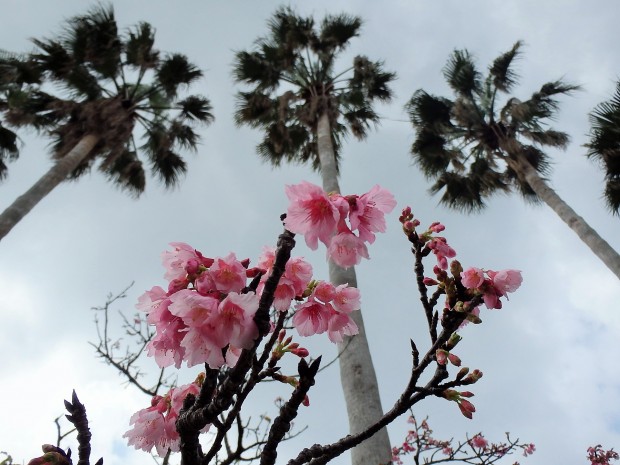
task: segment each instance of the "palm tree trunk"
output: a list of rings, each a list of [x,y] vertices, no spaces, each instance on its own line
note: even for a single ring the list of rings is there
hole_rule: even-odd
[[[359,329],[359,334],[352,337],[345,337],[344,341],[338,345],[341,382],[348,414],[350,433],[354,434],[362,431],[382,417],[383,411],[379,394],[378,384],[365,332],[361,311],[353,312],[352,317]],[[331,128],[328,115],[324,113],[320,116],[317,126],[317,141],[323,187],[326,192],[340,192],[338,182],[336,161],[331,136]],[[391,463],[391,447],[387,431],[384,427],[375,435],[352,450],[352,465],[375,465]],[[329,261],[329,274],[331,282],[335,285],[347,284],[357,288],[356,274],[354,267],[344,269]]]
[[[29,189],[24,194],[20,196],[8,207],[0,215],[0,239],[1,241],[22,218],[32,210],[33,207],[39,202],[57,186],[66,179],[69,174],[87,157],[99,140],[99,137],[94,135],[85,135],[78,143],[66,156],[61,159]]]
[[[524,157],[519,157],[513,164],[515,169],[521,174],[531,188],[579,237],[610,270],[620,279],[620,255],[580,216],[567,204],[563,201],[555,191],[549,187],[545,181],[541,178],[531,164]]]

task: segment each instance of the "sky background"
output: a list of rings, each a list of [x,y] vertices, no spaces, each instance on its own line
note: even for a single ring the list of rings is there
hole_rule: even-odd
[[[467,216],[444,208],[426,192],[429,185],[414,166],[408,153],[415,136],[402,107],[417,88],[449,97],[441,70],[453,49],[466,48],[474,54],[481,70],[518,40],[525,40],[524,54],[515,67],[522,79],[514,94],[524,100],[542,84],[559,78],[582,85],[584,90],[562,100],[555,128],[569,133],[573,141],[565,152],[553,152],[552,187],[616,249],[620,250],[620,220],[607,212],[602,199],[603,172],[584,156],[589,110],[612,95],[620,70],[619,30],[620,6],[615,0],[593,2],[487,1],[336,1],[290,2],[299,13],[321,19],[327,12],[361,15],[365,26],[344,55],[341,68],[357,53],[385,61],[385,69],[397,72],[394,103],[378,107],[382,125],[362,143],[350,139],[343,147],[341,191],[361,194],[377,183],[393,192],[399,205],[388,218],[388,230],[370,249],[371,258],[357,268],[365,321],[385,410],[394,403],[407,380],[411,364],[409,337],[423,349],[429,343],[412,273],[412,257],[398,224],[398,210],[409,204],[424,226],[440,219],[447,227],[445,234],[464,266],[522,269],[524,284],[501,311],[482,310],[483,325],[466,327],[457,352],[466,366],[483,370],[485,377],[474,386],[476,411],[473,421],[463,418],[455,404],[432,398],[416,406],[417,417],[427,416],[437,438],[461,437],[483,431],[489,440],[501,440],[505,432],[537,445],[537,452],[530,458],[514,457],[525,464],[586,464],[586,447],[599,444],[620,449],[620,383],[618,337],[620,333],[620,286],[616,278],[548,207],[526,205],[517,195],[492,198],[485,213]],[[60,186],[39,204],[0,244],[0,397],[3,401],[0,425],[0,450],[9,451],[18,463],[40,455],[40,445],[56,441],[54,418],[63,413],[63,402],[74,388],[86,406],[93,436],[93,459],[103,456],[106,464],[152,463],[147,453],[127,448],[122,437],[132,413],[149,405],[149,400],[96,358],[88,342],[97,340],[91,307],[103,304],[107,295],[136,283],[114,309],[131,315],[138,296],[155,285],[164,285],[160,254],[171,241],[185,241],[209,256],[223,256],[231,252],[256,260],[264,245],[273,245],[281,229],[278,216],[287,209],[283,186],[306,180],[320,184],[319,177],[306,166],[287,166],[273,170],[254,154],[261,133],[232,123],[237,87],[231,79],[234,51],[251,48],[254,40],[266,32],[266,22],[280,2],[219,2],[144,0],[113,3],[121,29],[145,20],[155,26],[157,49],[185,53],[206,75],[191,91],[208,96],[214,108],[215,123],[201,131],[202,144],[196,154],[186,154],[190,170],[179,188],[167,192],[153,180],[138,201],[113,188],[97,171]],[[92,3],[83,1],[3,0],[0,24],[0,48],[24,53],[32,48],[28,38],[55,36],[65,19],[85,12]],[[310,395],[312,406],[299,414],[297,426],[310,426],[299,438],[282,446],[280,464],[307,445],[334,441],[347,433],[346,413],[340,389],[337,364],[322,372]],[[4,209],[50,167],[45,138],[20,131],[23,144],[20,160],[10,165],[9,178],[0,185],[0,209]],[[250,402],[252,415],[275,414],[272,398],[290,391],[271,383]],[[313,253],[299,240],[296,253],[310,259],[317,278],[327,278],[323,249]],[[313,353],[333,357],[337,351],[325,336],[307,342]],[[390,426],[391,443],[398,444],[407,432],[404,417]],[[199,368],[182,369],[181,381],[193,380]],[[146,360],[144,371],[155,373],[155,362]],[[332,463],[348,464],[348,454]]]

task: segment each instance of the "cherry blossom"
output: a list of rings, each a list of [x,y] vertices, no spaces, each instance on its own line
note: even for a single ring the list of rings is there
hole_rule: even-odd
[[[285,189],[286,194],[291,202],[288,208],[285,223],[285,227],[293,233],[303,234],[307,245],[313,250],[317,249],[319,240],[328,246],[335,229],[339,218],[338,210],[320,187],[305,181],[296,185],[287,185]]]

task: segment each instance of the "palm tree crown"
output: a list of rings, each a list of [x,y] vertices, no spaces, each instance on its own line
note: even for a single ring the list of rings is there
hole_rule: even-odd
[[[236,80],[252,87],[250,91],[239,93],[235,119],[239,123],[264,130],[264,138],[258,147],[258,154],[276,166],[284,161],[309,162],[315,170],[321,168],[317,152],[317,123],[322,114],[328,114],[336,162],[338,161],[343,137],[349,132],[361,139],[365,137],[370,126],[378,122],[379,117],[372,107],[373,100],[390,101],[392,94],[387,84],[396,77],[393,73],[383,71],[381,62],[373,62],[363,56],[356,56],[351,67],[340,72],[334,70],[337,55],[346,48],[350,40],[358,35],[361,25],[360,18],[343,14],[325,17],[317,30],[312,18],[301,18],[289,8],[279,8],[269,23],[270,34],[257,40],[253,51],[241,51],[236,54],[234,73]]]
[[[545,84],[526,101],[513,97],[507,99],[501,109],[498,102],[502,94],[508,94],[519,80],[511,66],[519,55],[522,43],[518,41],[510,50],[495,59],[484,78],[476,68],[473,58],[467,50],[455,50],[442,72],[457,98],[453,100],[432,95],[421,89],[414,93],[406,108],[417,135],[412,147],[412,155],[426,176],[436,180],[430,191],[434,193],[444,190],[441,201],[451,207],[471,212],[485,206],[484,199],[497,192],[507,192],[516,188],[527,200],[538,201],[537,195],[518,170],[518,161],[523,158],[540,174],[545,175],[549,168],[548,156],[540,149],[545,146],[564,148],[569,140],[567,134],[550,129],[547,124],[558,108],[556,97],[577,90],[578,86],[567,84],[559,80]]]
[[[183,54],[162,55],[154,47],[154,29],[144,21],[125,34],[119,34],[112,7],[98,6],[85,15],[70,19],[61,35],[54,39],[32,40],[38,49],[25,59],[9,58],[0,60],[0,69],[13,69],[13,85],[7,90],[5,104],[1,107],[9,124],[17,127],[26,125],[50,132],[53,138],[52,157],[60,161],[87,135],[94,136],[97,142],[87,155],[68,176],[75,179],[99,161],[99,167],[114,183],[138,196],[145,188],[145,169],[137,154],[141,151],[145,153],[152,172],[162,180],[167,187],[174,185],[187,167],[178,152],[178,148],[195,150],[199,137],[195,131],[195,123],[209,124],[213,119],[209,102],[205,97],[197,95],[180,98],[179,91],[199,79],[202,74]],[[136,141],[136,122],[141,128],[142,144]],[[52,95],[50,87],[58,92]]]
[[[598,160],[603,165],[606,175],[605,197],[609,207],[614,214],[620,214],[620,81],[617,82],[615,94],[610,100],[600,103],[590,114],[591,129],[590,136],[590,142],[586,145],[588,149],[587,156]]]

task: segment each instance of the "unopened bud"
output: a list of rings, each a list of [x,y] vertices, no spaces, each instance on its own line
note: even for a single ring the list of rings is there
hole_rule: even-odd
[[[298,347],[293,350],[290,352],[297,356],[303,358],[308,356],[309,355],[309,351],[306,349],[302,347]]]
[[[436,359],[438,364],[441,365],[446,365],[448,356],[449,354],[446,350],[440,349],[439,348],[436,352]]]
[[[463,379],[469,372],[469,368],[468,367],[464,367],[460,369],[456,376],[456,380],[459,381]]]
[[[470,402],[464,399],[460,399],[462,400],[458,403],[459,408],[464,416],[470,419],[472,419],[473,415],[472,415],[475,411],[475,406]]]
[[[183,289],[186,289],[189,284],[188,280],[184,278],[177,278],[172,280],[169,284],[168,289],[168,295],[174,294],[175,293]]]
[[[452,353],[448,353],[448,359],[452,365],[459,367],[461,365],[461,361],[459,357]]]
[[[250,263],[250,259],[248,258],[245,259],[240,261],[241,265],[245,268],[247,269],[248,268]]]
[[[456,346],[462,339],[462,338],[458,333],[454,332],[450,337],[446,345],[448,350],[450,350]]]
[[[185,266],[185,270],[189,275],[198,273],[200,264],[197,259],[189,259],[186,264]]]
[[[465,381],[470,383],[474,383],[478,381],[483,375],[483,374],[480,370],[476,369],[474,371],[467,376],[464,380]]]
[[[435,279],[428,277],[424,277],[423,280],[423,284],[427,286],[434,286],[438,284],[438,283]]]

